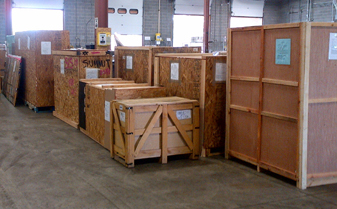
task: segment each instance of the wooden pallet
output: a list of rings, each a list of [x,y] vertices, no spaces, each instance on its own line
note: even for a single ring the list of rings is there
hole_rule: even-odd
[[[36,113],[43,113],[50,112],[50,113],[54,111],[55,110],[54,106],[44,107],[37,107],[32,104],[29,102],[25,101],[24,104],[25,102],[25,106],[26,106],[30,109],[34,111]]]

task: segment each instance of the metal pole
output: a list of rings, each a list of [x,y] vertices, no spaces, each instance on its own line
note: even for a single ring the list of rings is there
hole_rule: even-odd
[[[209,3],[210,3],[209,0],[204,0],[204,28],[203,37],[204,35],[203,40],[204,38],[203,45],[203,49],[205,53],[208,53],[209,49],[208,51],[209,34]]]

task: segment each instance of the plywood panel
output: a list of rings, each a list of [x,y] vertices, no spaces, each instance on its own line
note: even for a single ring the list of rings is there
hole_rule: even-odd
[[[330,33],[337,33],[337,28],[327,27],[313,27],[312,30],[311,40],[310,69],[310,77],[309,84],[310,82],[309,93],[309,99],[332,98],[337,98],[337,93],[336,91],[337,87],[337,79],[336,75],[337,64],[337,60],[329,60],[329,41]]]
[[[18,90],[20,82],[21,76],[21,63],[22,59],[18,56],[8,55],[6,62],[5,74],[3,82],[3,93],[10,102],[15,106],[16,104],[18,94]],[[2,85],[1,81],[0,85]],[[2,88],[1,86],[0,89]]]
[[[283,169],[292,173],[295,173],[297,166],[298,140],[297,142],[298,132],[297,127],[298,127],[297,123],[262,116],[262,121],[261,147],[261,162],[267,163],[270,165]]]
[[[283,80],[295,81],[299,81],[299,76],[300,54],[300,28],[284,28],[282,29],[273,29],[265,31],[265,54],[264,61],[265,59],[264,68],[264,77],[269,78]],[[290,65],[285,65],[275,64],[275,59],[276,39],[291,39],[291,54]]]
[[[258,110],[259,106],[259,84],[258,82],[254,82],[236,81],[232,80],[231,83],[231,90],[232,88],[231,97],[231,104],[236,105],[238,105],[244,107],[249,107]]]
[[[231,128],[230,135],[229,150],[236,152],[257,160],[257,151],[256,146],[257,148],[258,125],[258,115],[250,113],[235,110],[231,110],[230,120],[230,124]]]
[[[260,29],[255,31],[238,31],[232,32],[232,40],[231,45],[232,49],[231,54],[232,52],[232,58],[231,62],[232,68],[232,73],[231,71],[232,76],[259,77],[260,73],[260,57],[261,33]]]
[[[263,96],[263,111],[265,111],[295,118],[299,117],[298,116],[299,111],[298,100],[298,87],[287,86],[281,85],[269,84],[265,83],[264,86],[263,91],[264,89]]]
[[[325,104],[310,104],[309,109],[309,123],[308,130],[310,130],[308,136],[308,173],[311,174],[323,173],[336,172],[337,170],[337,142],[336,138],[337,134],[337,103],[329,103]]]

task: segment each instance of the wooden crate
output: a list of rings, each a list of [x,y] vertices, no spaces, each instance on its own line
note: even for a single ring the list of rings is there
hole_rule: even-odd
[[[201,53],[201,47],[115,47],[115,69],[116,74],[115,77],[119,77],[123,79],[133,80],[137,83],[148,83],[149,85],[153,85],[154,56],[158,53]]]
[[[15,53],[23,58],[22,72],[23,76],[22,88],[25,101],[35,107],[49,107],[54,106],[54,81],[53,62],[53,58],[51,54],[52,50],[58,50],[69,49],[70,45],[69,40],[69,31],[28,31],[24,32],[19,32],[15,34]]]
[[[85,108],[86,116],[86,128],[82,128],[80,130],[110,151],[111,146],[110,141],[110,101],[115,100],[129,99],[148,98],[162,97],[165,96],[165,92],[164,88],[160,87],[154,87],[148,86],[146,82],[145,84],[127,84],[99,85],[87,85],[86,90]]]
[[[4,76],[4,72],[6,60],[6,50],[2,49],[0,49],[0,76]]]
[[[6,65],[4,78],[3,82],[0,82],[0,91],[1,89],[1,85],[3,85],[3,90],[2,90],[5,97],[15,106],[16,106],[16,104],[21,75],[21,67],[22,59],[20,56],[8,55],[8,56],[6,60]]]
[[[223,151],[225,142],[225,122],[226,88],[226,56],[214,56],[211,54],[191,54],[187,55],[181,54],[167,53],[169,54],[157,54],[155,60],[155,85],[165,86],[168,96],[176,96],[199,100],[200,102],[200,125],[201,133],[200,137],[202,152],[202,156],[210,156],[212,151],[219,149]]]
[[[336,72],[337,58],[334,53],[337,34],[337,23],[295,23],[270,26],[229,29],[228,68],[228,75],[229,81],[227,87],[228,96],[227,101],[227,130],[226,157],[235,157],[253,164],[260,168],[267,169],[296,181],[299,188],[305,189],[306,187],[332,183],[337,183],[337,142],[336,138],[337,114]]]
[[[53,54],[54,73],[55,81],[55,110],[53,114],[57,117],[66,122],[74,127],[78,128],[79,120],[79,79],[111,78],[112,66],[112,58],[110,54],[105,51],[89,50],[56,50],[52,52]],[[111,79],[112,81],[121,79]]]
[[[191,154],[191,159],[197,159],[199,155],[199,105],[197,101],[178,97],[167,97],[163,98],[141,99],[112,101],[111,106],[111,118],[114,117],[114,123],[111,123],[111,131],[112,146],[110,151],[112,157],[128,167],[134,167],[136,159],[140,159],[160,157],[162,163],[167,163],[167,157],[172,155]]]

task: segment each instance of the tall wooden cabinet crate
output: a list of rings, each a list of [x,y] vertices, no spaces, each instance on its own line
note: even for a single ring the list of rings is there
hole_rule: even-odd
[[[148,47],[115,47],[115,64],[116,68],[115,73],[115,77],[119,77],[123,79],[133,80],[137,83],[147,83],[152,86],[153,80],[154,60],[155,54],[160,53],[201,53],[201,47],[154,47],[150,46]]]
[[[167,163],[167,157],[172,155],[191,154],[191,159],[197,159],[199,156],[199,105],[197,101],[178,97],[163,97],[165,98],[139,99],[113,101],[111,105],[111,115],[114,119],[111,125],[112,142],[111,155],[127,167],[134,167],[136,159],[140,159],[161,157],[161,163]]]
[[[59,118],[65,121],[71,125],[77,128],[79,123],[79,79],[111,78],[112,66],[112,56],[105,51],[93,50],[56,50],[51,53],[53,53],[53,60],[55,83],[55,108],[54,115]],[[111,79],[114,80],[121,80],[119,79]]]
[[[306,187],[337,182],[337,128],[337,73],[336,69],[337,63],[336,49],[337,37],[337,23],[292,23],[294,24],[270,25],[259,27],[229,29],[228,67],[227,100],[227,133],[226,156],[238,158],[256,165],[258,169],[263,168],[297,181],[298,187],[305,189]]]
[[[185,55],[183,54],[168,53],[166,54],[157,54],[155,60],[155,85],[159,85],[165,87],[168,96],[179,96],[200,101],[200,133],[201,131],[200,139],[203,153],[201,155],[208,156],[210,155],[219,148],[223,153],[225,141],[225,123],[226,87],[226,66],[227,56],[214,56],[211,54],[199,54],[201,53]]]
[[[54,106],[54,78],[53,63],[52,50],[58,50],[69,49],[70,45],[69,38],[69,31],[27,31],[25,32],[17,32],[15,35],[15,54],[20,56],[23,58],[22,69],[23,92],[24,100],[32,105],[36,107],[47,107]]]

